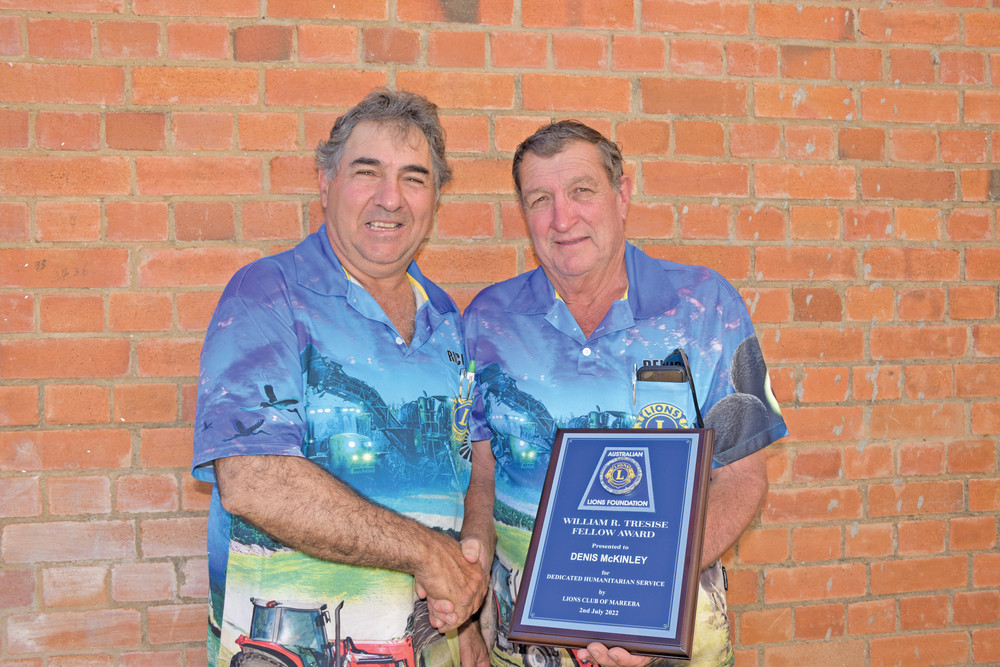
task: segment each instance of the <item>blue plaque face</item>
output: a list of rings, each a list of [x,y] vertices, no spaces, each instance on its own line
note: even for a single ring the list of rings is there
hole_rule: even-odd
[[[557,434],[513,620],[511,639],[523,643],[582,646],[595,641],[645,654],[689,657],[711,455],[711,432],[703,430],[560,430]]]

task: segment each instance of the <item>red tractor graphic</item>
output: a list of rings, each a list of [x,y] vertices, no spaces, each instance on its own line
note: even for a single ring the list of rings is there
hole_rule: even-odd
[[[241,650],[232,659],[229,667],[347,667],[357,665],[377,665],[389,667],[414,667],[414,652],[410,639],[357,644],[349,637],[340,640],[340,612],[344,603],[340,602],[334,612],[335,637],[330,642],[326,630],[331,617],[326,604],[288,603],[251,598],[253,612],[249,637],[243,634],[235,641]]]

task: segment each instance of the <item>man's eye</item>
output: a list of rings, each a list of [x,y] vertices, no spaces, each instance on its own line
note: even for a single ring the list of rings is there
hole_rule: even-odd
[[[542,195],[529,200],[529,208],[536,208],[547,203],[549,200],[548,196]]]

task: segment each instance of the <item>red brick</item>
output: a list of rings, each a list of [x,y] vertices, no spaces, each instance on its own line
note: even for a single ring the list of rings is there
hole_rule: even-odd
[[[882,51],[879,49],[850,46],[841,46],[834,49],[834,74],[837,79],[848,81],[877,81],[882,79]]]
[[[971,280],[1000,280],[1000,248],[992,247],[969,247],[966,252],[966,279]]]
[[[754,25],[756,34],[763,37],[777,37],[831,41],[841,41],[854,38],[853,34],[855,17],[851,10],[832,7],[803,6],[768,4],[761,4],[755,8]]]
[[[38,524],[11,524],[4,528],[3,556],[6,563],[27,563],[41,561],[69,561],[103,559],[126,559],[135,557],[134,530],[131,522],[90,520],[86,522],[51,521]],[[12,641],[10,633],[7,640]]]
[[[0,194],[7,196],[27,196],[31,197],[121,195],[129,194],[131,189],[129,167],[127,159],[115,156],[79,156],[68,158],[53,156],[24,156],[0,156]],[[0,68],[2,72],[7,68]]]
[[[846,627],[845,614],[845,606],[838,604],[830,604],[828,605],[814,605],[797,607],[795,617],[795,636],[801,640],[824,640],[828,641],[832,638],[838,638],[844,636]]]
[[[843,312],[843,304],[840,295],[833,288],[793,288],[792,293],[795,320],[806,322],[838,322],[842,320]]]
[[[180,60],[230,60],[230,34],[229,27],[226,23],[206,22],[186,22],[168,23],[166,27],[167,47],[167,54],[170,58]]]
[[[371,26],[363,29],[363,57],[366,62],[379,63],[392,63],[415,64],[420,54],[420,35],[415,31],[389,27]]]
[[[762,522],[766,524],[779,523],[800,524],[806,522],[843,520],[860,518],[862,514],[861,495],[855,487],[846,487],[807,488],[788,490],[772,490],[769,494],[764,508],[761,513]]]
[[[727,206],[720,206],[691,204],[682,207],[678,215],[678,229],[680,237],[684,239],[726,239],[730,237],[729,222],[732,213]]]
[[[988,628],[972,632],[972,650],[974,659],[977,663],[994,662],[1000,661],[1000,629]]]
[[[839,128],[838,141],[838,158],[843,159],[853,159],[871,161],[882,161],[885,157],[885,130],[878,128],[848,128]]]
[[[936,77],[935,56],[927,49],[915,49],[907,48],[889,50],[889,61],[890,65],[889,76],[890,81],[906,84],[927,84],[934,83]]]
[[[607,40],[604,36],[556,33],[552,37],[553,62],[557,69],[576,69],[585,70],[606,69],[608,64]]]
[[[175,237],[180,241],[235,240],[234,205],[229,202],[178,202],[174,208]]]
[[[440,207],[437,214],[437,237],[442,238],[489,238],[493,236],[495,228],[495,218],[492,205],[486,202],[448,202]]]
[[[191,292],[178,294],[176,298],[177,312],[177,321],[178,329],[185,331],[197,331],[202,332],[206,330],[220,295],[216,292]]]
[[[40,315],[40,329],[45,332],[65,333],[70,332],[94,332],[103,330],[105,322],[104,303],[100,296],[72,295],[46,295],[41,300],[39,309]]]
[[[208,195],[224,191],[231,195],[260,193],[262,186],[262,168],[259,158],[237,157],[165,156],[161,157],[144,156],[136,158],[136,177],[139,195]]]
[[[969,645],[967,633],[961,632],[939,632],[916,635],[912,634],[897,637],[871,638],[870,643],[870,666],[875,667],[886,667],[890,665],[911,664],[968,664],[969,656]]]
[[[165,115],[160,113],[107,113],[105,117],[105,129],[108,148],[124,150],[140,150],[151,151],[164,149],[166,145],[165,130]]]
[[[792,206],[790,210],[790,238],[805,240],[839,240],[841,236],[840,210],[827,206]]]
[[[176,385],[170,384],[127,384],[114,387],[114,407],[113,418],[116,423],[161,422],[173,422],[177,417],[177,411]]]
[[[368,0],[338,0],[335,4],[324,0],[269,0],[268,13],[269,17],[286,18],[319,19],[334,19],[343,21],[366,20],[387,20],[388,16],[386,4],[381,2],[372,2]],[[258,5],[252,0],[247,3],[251,10],[251,16],[258,10]]]
[[[631,106],[631,93],[629,81],[625,78],[524,73],[522,77],[522,105],[525,110],[561,111],[574,110],[590,112],[616,112],[623,113],[629,111]],[[454,104],[449,106],[465,106],[458,104]],[[506,94],[501,99],[506,100]]]
[[[181,582],[179,592],[181,596],[191,598],[204,598],[208,597],[209,591],[207,559],[197,558],[189,558],[185,560],[181,574]],[[204,486],[205,483],[198,483]]]
[[[7,620],[7,651],[15,655],[43,651],[79,651],[85,649],[103,649],[134,646],[142,642],[142,626],[140,612],[135,609],[91,609],[93,610],[26,614],[9,616]]]
[[[743,563],[781,563],[787,561],[789,554],[789,538],[787,529],[773,528],[767,529],[755,529],[747,530],[741,537],[738,544],[739,561]]]
[[[477,152],[484,153],[489,151],[491,146],[490,135],[490,120],[485,116],[444,116],[440,119],[446,132],[448,149],[451,152]]]
[[[160,55],[160,28],[158,23],[149,21],[101,21],[97,23],[98,51],[101,57],[133,60],[138,61],[154,58]]]
[[[798,452],[792,463],[792,481],[800,481],[836,480],[841,476],[843,468],[843,460],[839,450],[809,450]]]
[[[513,247],[504,245],[476,248],[467,246],[460,255],[456,255],[454,245],[424,245],[418,253],[417,258],[424,273],[435,282],[450,283],[477,282],[494,282],[511,277],[517,273],[516,257]]]
[[[0,55],[9,56],[16,56],[23,54],[23,47],[21,41],[21,18],[17,16],[4,16],[0,18]]]
[[[280,25],[254,25],[237,28],[233,31],[233,49],[236,62],[264,62],[287,61],[291,59],[292,51],[292,26]]]
[[[250,105],[256,103],[259,94],[256,70],[243,68],[167,67],[137,67],[132,70],[132,81],[133,103],[141,105]]]
[[[767,289],[747,290],[743,289],[741,293],[754,322],[759,324],[767,322],[772,323],[791,321],[791,309],[787,289]]]
[[[4,378],[38,379],[43,378],[71,378],[116,377],[124,376],[128,370],[129,356],[129,341],[124,339],[87,338],[83,339],[59,338],[41,338],[32,340],[16,340],[0,341],[0,345],[5,361]]]
[[[683,39],[675,38],[670,41],[668,68],[671,73],[681,75],[704,76],[718,76],[723,74],[725,62],[725,56],[723,44],[719,41],[698,39]]]
[[[42,511],[42,500],[38,476],[23,476],[17,477],[6,477],[0,478],[0,501],[2,501],[3,513],[3,518],[24,517],[38,517]],[[10,607],[0,600],[0,607]],[[0,583],[3,583],[2,577]]]
[[[633,239],[645,238],[654,239],[671,238],[674,233],[675,210],[671,205],[659,203],[649,204],[638,203],[634,200],[630,203],[628,216],[625,223],[625,232],[628,238]]]
[[[945,326],[926,326],[914,327],[885,327],[874,329],[870,332],[870,342],[871,358],[879,360],[893,360],[918,358],[933,359],[942,359],[957,358],[966,354],[967,341],[964,329]]]
[[[397,81],[400,87],[422,94],[434,100],[440,107],[463,109],[511,109],[514,105],[514,79],[512,75],[504,74],[438,71],[402,71],[397,74]],[[524,74],[524,108],[529,108],[527,90],[530,86],[527,80],[530,75]]]
[[[177,518],[147,519],[140,521],[141,552],[146,559],[154,558],[203,555],[206,537],[207,517],[192,517],[190,518]]]
[[[959,481],[939,481],[917,482],[913,481],[901,484],[882,484],[872,485],[869,489],[869,516],[895,516],[917,514],[934,514],[961,511],[963,507],[963,484]]]
[[[45,403],[45,421],[49,424],[89,424],[110,423],[110,390],[107,386],[78,384],[69,385],[51,384],[45,387],[44,399]]]
[[[762,205],[754,206],[747,205],[739,208],[736,219],[736,238],[755,241],[764,240],[781,240],[785,238],[786,214],[781,209]]]
[[[302,214],[301,205],[297,202],[275,201],[264,201],[262,202],[247,202],[242,205],[240,230],[243,240],[273,240],[282,239],[297,240],[302,237]]]
[[[988,591],[956,592],[953,601],[954,622],[958,625],[978,625],[991,624],[996,625],[1000,620],[1000,591]]]
[[[792,529],[792,561],[798,563],[840,560],[842,553],[841,545],[842,541],[841,528],[836,526],[809,526]]]
[[[905,631],[912,630],[924,630],[941,628],[947,626],[949,607],[947,598],[943,596],[919,596],[900,599],[900,629]]]
[[[940,443],[906,443],[901,446],[899,452],[899,474],[910,477],[939,475],[944,473],[945,447]]]
[[[724,152],[725,131],[721,124],[703,121],[674,121],[675,155],[702,156],[722,156]]]
[[[546,67],[548,59],[548,38],[546,34],[520,31],[514,32],[494,32],[490,34],[490,43],[491,63],[494,67],[507,68],[529,68],[534,69]]]
[[[963,209],[959,208],[951,211],[947,216],[945,227],[949,239],[955,241],[983,241],[991,238],[990,223],[990,212],[982,209]]]
[[[788,607],[777,607],[760,610],[745,610],[740,614],[739,633],[741,644],[747,646],[775,643],[785,643],[793,637],[792,622],[792,610]]]
[[[866,591],[866,580],[865,566],[862,562],[842,565],[798,567],[783,569],[771,569],[766,574],[764,586],[765,600],[770,603],[846,598],[864,595]]]
[[[765,83],[758,83],[755,87],[755,114],[760,117],[819,120],[846,120],[857,115],[853,96],[848,88],[825,86],[799,86]]]
[[[870,88],[861,91],[861,115],[870,122],[915,123],[954,123],[959,121],[959,99],[955,91],[933,91],[902,89],[897,90],[875,89]]]
[[[181,642],[192,642],[203,640],[205,629],[205,609],[203,604],[193,604],[181,605],[153,605],[147,611],[149,635],[149,641],[153,644],[173,644]]]
[[[785,134],[786,148],[785,152],[787,158],[797,160],[832,160],[835,155],[835,148],[836,136],[831,128],[811,126],[802,126],[788,127]]]
[[[909,162],[933,162],[937,160],[937,133],[921,129],[890,129],[890,157],[895,160]]]
[[[624,153],[629,156],[648,155],[668,155],[670,147],[670,124],[664,121],[639,119],[622,121],[616,127],[616,135]]]
[[[959,281],[961,256],[958,250],[912,247],[876,247],[865,252],[862,260],[866,270],[865,277],[870,280],[941,281]]]
[[[807,279],[812,280],[854,280],[857,276],[857,257],[854,249],[816,246],[805,246],[786,248],[774,246],[761,246],[755,250],[757,279],[762,281]]]
[[[627,30],[634,28],[634,15],[633,4],[627,0],[522,0],[521,8],[522,24],[526,27],[536,28],[541,27],[550,28],[571,27]]]
[[[178,488],[176,478],[172,475],[127,475],[117,478],[115,500],[117,511],[127,513],[168,512],[178,510]]]
[[[940,80],[942,84],[959,85],[972,85],[987,83],[987,54],[970,51],[943,51],[939,54],[940,62]],[[966,20],[970,19],[973,15],[967,15]]]
[[[738,81],[725,81],[644,77],[640,80],[642,112],[650,114],[729,116],[743,117],[747,115],[748,95],[746,83]]]
[[[942,321],[945,311],[945,294],[943,289],[931,288],[919,288],[910,290],[899,290],[897,298],[897,315],[899,320],[906,321],[918,321],[923,322]]]
[[[631,34],[614,34],[612,38],[611,46],[612,52],[612,66],[613,70],[634,71],[660,71],[665,68],[666,58],[666,44],[663,36],[644,34],[637,35]]]
[[[141,431],[141,446],[140,461],[144,469],[187,467],[191,462],[191,443],[193,435],[193,429],[187,428],[146,428]]]
[[[37,424],[39,416],[38,401],[38,391],[36,387],[25,385],[14,385],[6,384],[0,386],[0,426],[24,426]]]
[[[756,196],[768,198],[835,199],[852,199],[856,198],[855,175],[855,168],[823,165],[758,164],[755,168],[754,192]]]
[[[194,377],[198,375],[200,348],[201,350],[202,338],[192,339],[171,338],[157,339],[150,338],[139,342],[136,349],[138,372],[138,377],[164,377],[168,378],[185,377]]]
[[[970,511],[991,511],[994,513],[1000,512],[1000,481],[993,479],[973,479],[969,481],[969,507]]]
[[[25,568],[6,568],[0,571],[0,590],[4,590],[4,595],[0,600],[0,606],[5,612],[22,607],[28,607],[34,604],[35,594],[35,579],[33,569]]]
[[[859,28],[862,34],[873,42],[878,42],[940,44],[957,43],[959,39],[960,27],[959,17],[953,13],[922,11],[916,11],[911,9],[899,10],[879,8],[881,9],[860,9],[859,14]]]
[[[27,148],[29,144],[29,116],[28,111],[7,109],[0,109],[0,147],[11,149]]]
[[[172,115],[175,145],[178,149],[195,151],[200,150],[228,150],[233,144],[233,125],[231,115],[219,113],[177,112]]]
[[[992,364],[962,364],[954,366],[955,376],[956,395],[963,397],[974,397],[991,398],[997,395],[996,388],[1000,379],[1000,365]]]
[[[769,77],[778,75],[778,50],[774,45],[757,42],[746,43],[733,41],[727,43],[726,54],[726,64],[729,74],[734,76],[755,77]]]
[[[0,97],[7,102],[15,102],[61,104],[121,104],[124,100],[125,84],[123,68],[117,67],[31,63],[18,63],[14,62],[0,70]]]
[[[776,157],[780,156],[781,134],[781,128],[776,125],[737,125],[730,127],[730,152],[735,157],[761,158],[766,157]]]
[[[107,568],[103,566],[84,566],[80,567],[68,567],[46,568],[42,573],[42,594],[46,607],[61,607],[107,605],[108,601],[107,586]]]
[[[970,13],[965,17],[965,45],[970,46],[976,46],[995,47],[1000,46],[1000,17],[993,13]]]
[[[188,475],[182,476],[180,495],[181,497],[181,508],[188,511],[208,511],[210,505],[212,493],[212,484],[205,482],[201,482]],[[207,588],[207,578],[205,584]]]
[[[873,600],[854,603],[848,605],[848,631],[853,635],[878,634],[890,634],[896,629],[896,623],[895,602],[891,600]]]
[[[973,343],[972,348],[975,356],[1000,356],[1000,327],[983,325],[985,326],[973,326],[972,331]]]
[[[125,201],[117,201],[105,203],[105,215],[106,219],[105,236],[110,241],[163,241],[167,239],[169,213],[166,202],[146,201],[141,202]]]
[[[77,241],[82,242],[91,242],[100,240],[101,215],[99,202],[75,202],[39,201],[35,207],[36,239],[40,241],[61,242]]]
[[[298,57],[301,62],[353,63],[357,56],[359,40],[359,30],[356,26],[346,25],[316,25],[306,24],[297,26]]]
[[[115,292],[110,295],[109,302],[108,329],[114,331],[160,331],[169,330],[172,326],[172,301],[170,295],[165,293],[135,292]]]
[[[709,162],[672,162],[643,161],[644,184],[643,194],[666,196],[711,197],[719,196],[746,197],[749,193],[749,172],[746,165]]]
[[[981,473],[993,472],[996,468],[997,443],[988,439],[980,440],[959,441],[950,443],[948,449],[947,469],[949,473],[958,474]]]
[[[137,563],[123,563],[114,566],[111,571],[111,591],[113,600],[121,602],[148,602],[174,599],[177,587],[177,578],[172,562],[139,562]]]
[[[247,248],[191,248],[178,250],[168,249],[146,251],[139,264],[139,282],[142,287],[157,287],[203,285],[224,285],[238,269],[261,256],[259,251]]]
[[[963,551],[989,551],[995,549],[997,545],[997,524],[995,516],[977,516],[975,517],[954,517],[949,522],[949,548],[950,552]]]
[[[100,116],[95,113],[84,113],[53,111],[43,111],[38,114],[35,126],[36,139],[39,146],[59,151],[69,151],[73,150],[90,151],[98,149],[100,145]]]
[[[92,57],[91,21],[81,20],[55,19],[33,19],[29,18],[26,23],[27,42],[29,55],[42,59],[87,59]]]
[[[887,478],[892,476],[895,472],[892,450],[885,446],[877,446],[864,443],[845,451],[845,469],[847,479]]]
[[[950,365],[938,365],[925,364],[908,366],[904,384],[906,397],[924,400],[949,398],[953,396],[953,373]]]
[[[483,68],[486,60],[486,35],[481,32],[459,31],[434,31],[428,37],[428,64],[435,67]]]
[[[10,431],[0,432],[0,470],[8,471],[47,470],[71,470],[113,468],[120,468],[129,464],[131,445],[130,434],[123,430],[99,430],[27,431]]]
[[[645,3],[642,8],[642,29],[674,33],[700,33],[724,35],[747,35],[749,31],[749,7],[743,3],[731,2],[706,3],[683,0],[660,0]]]
[[[803,45],[785,45],[780,48],[781,66],[781,77],[794,79],[798,78],[807,79],[829,79],[831,74],[831,50],[827,48]]]
[[[851,558],[862,557],[872,558],[883,557],[893,553],[895,548],[892,525],[888,524],[860,524],[855,522],[847,532],[845,543],[845,557]]]
[[[896,238],[908,241],[938,241],[942,239],[940,231],[943,215],[939,209],[923,207],[898,207],[895,212],[896,223],[894,229]]]
[[[686,264],[694,264],[711,268],[719,272],[730,281],[737,281],[746,279],[749,275],[750,259],[747,248],[722,245],[703,245],[697,246],[691,245],[677,246],[672,245],[648,245],[643,249],[653,257]]]

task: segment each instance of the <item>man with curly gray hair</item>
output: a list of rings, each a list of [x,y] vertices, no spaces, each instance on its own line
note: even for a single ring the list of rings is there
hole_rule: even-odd
[[[480,606],[486,591],[493,546],[492,468],[475,467],[457,417],[464,400],[459,382],[465,368],[458,308],[446,293],[424,277],[412,258],[430,229],[441,188],[450,178],[436,105],[417,94],[380,88],[340,117],[315,153],[324,224],[294,248],[241,268],[225,289],[208,330],[202,354],[193,467],[194,477],[214,483],[208,536],[211,597],[209,666],[272,664],[274,655],[295,654],[303,664],[358,662],[446,665],[459,646],[439,634],[454,631]]]

